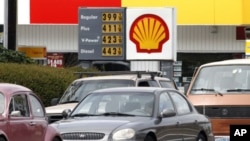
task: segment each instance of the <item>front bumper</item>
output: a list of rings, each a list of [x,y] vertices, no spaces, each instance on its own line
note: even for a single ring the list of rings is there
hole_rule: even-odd
[[[215,136],[215,141],[230,141],[230,137],[228,136]]]

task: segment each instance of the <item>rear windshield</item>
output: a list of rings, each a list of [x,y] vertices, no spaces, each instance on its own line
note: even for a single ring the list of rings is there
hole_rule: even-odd
[[[59,104],[65,103],[78,102],[82,100],[89,92],[96,90],[105,88],[120,87],[128,87],[135,86],[135,82],[132,80],[125,80],[119,79],[121,80],[114,79],[116,80],[92,80],[77,82],[74,83],[69,86],[60,100]]]
[[[229,94],[242,93],[249,93],[250,91],[250,66],[244,65],[229,65],[225,66],[215,66],[202,68],[202,69],[199,73],[191,90],[191,94],[198,94],[217,93],[221,93],[225,94],[225,93]]]

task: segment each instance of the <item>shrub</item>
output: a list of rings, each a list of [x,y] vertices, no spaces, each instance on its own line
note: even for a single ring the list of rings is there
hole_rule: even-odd
[[[74,74],[74,72],[85,71],[97,71],[94,69],[87,69],[85,70],[80,67],[60,68],[55,68],[41,65],[37,65],[34,60],[28,57],[21,52],[9,50],[0,45],[0,82],[12,83],[22,85],[29,88],[35,92],[42,100],[45,106],[50,106],[50,99],[57,97],[61,97],[64,92],[70,83],[74,80],[78,78],[78,75]]]
[[[57,97],[61,97],[64,92],[70,83],[74,80],[78,78],[79,77],[73,73],[80,70],[82,70],[82,68],[75,67],[71,68],[56,68],[45,66],[38,65],[34,64],[28,64],[6,63],[0,63],[0,82],[4,82],[17,84],[22,85],[29,88],[35,92],[42,100],[45,106],[49,106],[50,104],[50,100],[53,98]],[[92,70],[84,70],[87,71],[94,71]]]
[[[9,63],[14,63],[29,64],[34,64],[35,62],[34,60],[24,54],[24,53],[12,50],[9,50],[5,48],[2,46],[0,46],[0,62]]]

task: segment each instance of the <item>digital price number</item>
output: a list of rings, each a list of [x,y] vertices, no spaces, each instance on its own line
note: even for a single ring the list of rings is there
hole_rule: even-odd
[[[105,44],[121,44],[122,42],[122,36],[120,35],[103,35],[102,38],[102,43]]]
[[[118,33],[122,32],[122,24],[102,24],[102,29],[103,33]]]
[[[105,22],[121,22],[123,17],[122,18],[122,13],[118,12],[116,13],[112,13],[108,12],[110,13],[102,13],[102,21]]]
[[[123,13],[121,12],[103,12],[102,15],[102,52],[102,56],[109,57],[122,56],[123,54],[123,46],[122,48],[123,42]]]
[[[102,47],[102,56],[122,56],[122,47]]]
[[[60,68],[63,64],[63,60],[59,59],[48,59],[48,65],[52,67],[56,67],[60,66]]]

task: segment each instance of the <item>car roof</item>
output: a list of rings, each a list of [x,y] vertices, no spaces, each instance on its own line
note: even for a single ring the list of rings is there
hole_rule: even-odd
[[[240,65],[238,64],[246,65],[250,65],[250,59],[230,59],[228,60],[218,61],[210,63],[208,63],[200,66],[203,67],[211,66],[218,65]]]
[[[31,92],[33,91],[28,88],[17,84],[5,83],[0,83],[0,92],[4,93],[5,94],[9,95],[16,92],[23,91],[27,91]]]
[[[140,78],[135,74],[120,74],[118,75],[113,75],[97,76],[93,76],[81,78],[80,78],[75,81],[91,80],[102,80],[111,79],[128,80],[132,80],[136,81],[134,80],[146,79],[150,79],[151,77],[150,75],[142,74]],[[170,79],[168,78],[159,77],[155,76],[154,79],[157,80],[166,80],[170,81]]]
[[[177,90],[173,88],[169,88],[153,87],[115,87],[113,88],[106,88],[93,91],[92,93],[100,93],[115,92],[148,92],[155,93],[157,91],[172,90],[176,91]]]

